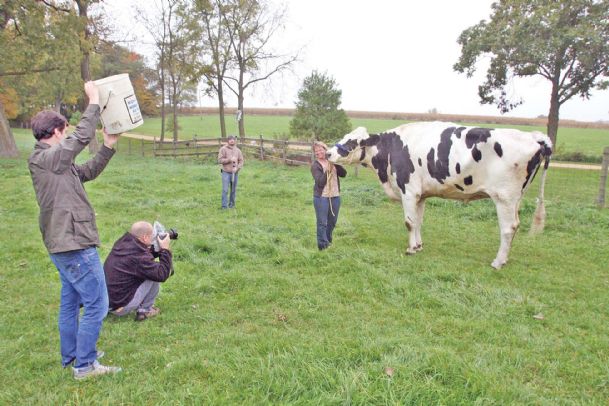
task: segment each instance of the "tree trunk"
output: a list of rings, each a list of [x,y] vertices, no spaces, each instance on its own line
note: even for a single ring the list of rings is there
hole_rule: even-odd
[[[178,124],[177,111],[178,109],[176,93],[177,89],[177,87],[174,83],[173,90],[172,106],[173,110],[173,141],[176,142],[178,141]]]
[[[12,132],[5,113],[4,106],[0,99],[0,157],[5,158],[15,158],[19,156],[19,152],[18,152]]]
[[[164,141],[165,133],[166,109],[165,111],[165,84],[164,61],[164,49],[161,49],[161,54],[160,61],[161,59],[160,72],[160,76],[161,98],[161,128],[160,141],[161,145]]]
[[[58,112],[56,113],[61,113],[61,103],[62,99],[60,95],[58,93],[55,98],[55,102],[54,111]]]
[[[244,101],[244,94],[245,90],[244,85],[244,76],[245,68],[244,64],[240,63],[240,67],[238,85],[238,111],[241,111],[240,119],[238,122],[239,131],[239,135],[243,144],[245,135],[244,118],[245,114],[243,107]]]
[[[219,116],[221,131],[221,138],[226,138],[226,133],[225,114],[224,109],[223,92],[222,79],[218,78],[217,90],[219,107]]]
[[[239,135],[243,144],[245,136],[244,118],[245,114],[244,115],[243,105],[244,97],[242,93],[240,91],[240,95],[238,97],[238,111],[242,111],[241,112],[240,118],[238,122],[239,131]]]
[[[551,95],[550,106],[548,117],[547,128],[547,134],[551,141],[552,141],[553,149],[556,150],[557,134],[559,123],[559,112],[560,106],[558,94],[559,87],[558,83],[553,83]]]

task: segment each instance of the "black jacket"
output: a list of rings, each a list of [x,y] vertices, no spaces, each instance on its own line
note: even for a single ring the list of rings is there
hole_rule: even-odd
[[[327,182],[326,174],[321,164],[317,160],[312,163],[311,168],[311,172],[314,179],[314,185],[313,192],[315,197],[320,197],[322,194]],[[338,185],[339,193],[340,191],[340,177],[346,177],[347,172],[341,165],[333,164],[336,169]]]
[[[114,245],[104,264],[104,269],[109,298],[109,305],[112,310],[127,305],[132,299],[139,286],[146,280],[165,282],[171,274],[172,266],[172,255],[169,250],[161,249],[158,254],[159,262],[156,262],[152,250],[129,233],[125,233]]]

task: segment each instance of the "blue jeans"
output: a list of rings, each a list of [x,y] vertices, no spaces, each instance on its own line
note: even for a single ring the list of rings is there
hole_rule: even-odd
[[[60,347],[63,367],[74,361],[74,368],[83,368],[92,365],[96,360],[96,345],[104,319],[108,311],[108,297],[103,268],[95,246],[87,249],[50,254],[51,259],[59,271],[60,280],[62,284],[59,317]],[[81,303],[84,308],[83,316],[79,319]]]
[[[326,197],[320,197],[314,196],[313,202],[315,207],[317,226],[317,243],[320,250],[327,248],[332,241],[332,234],[336,224],[340,207],[340,196],[330,198]]]
[[[238,179],[238,172],[234,174],[234,179],[232,173],[228,172],[222,171],[222,208],[233,208],[235,205],[235,201],[236,191]],[[230,198],[229,195],[229,188],[230,190]]]

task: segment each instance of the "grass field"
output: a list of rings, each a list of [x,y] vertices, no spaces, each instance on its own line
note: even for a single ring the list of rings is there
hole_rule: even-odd
[[[386,199],[373,175],[361,168],[359,177],[348,176],[342,184],[343,202],[333,247],[320,253],[316,248],[311,176],[307,168],[295,168],[248,160],[241,175],[236,210],[219,211],[220,174],[216,165],[207,162],[162,160],[117,154],[103,174],[86,188],[96,212],[102,244],[100,254],[105,259],[113,243],[136,219],[157,220],[180,231],[180,239],[173,242],[176,274],[164,284],[158,300],[161,316],[141,323],[109,316],[99,339],[105,363],[122,366],[122,374],[77,383],[60,365],[57,323],[60,281],[42,243],[37,223],[38,211],[25,160],[33,144],[29,132],[16,131],[22,158],[0,161],[0,216],[2,223],[0,259],[0,360],[0,404],[309,404],[529,405],[606,404],[609,398],[609,254],[607,248],[609,211],[594,208],[599,172],[553,169],[548,173],[546,231],[536,238],[526,235],[534,209],[535,182],[521,208],[522,229],[516,236],[508,265],[500,272],[489,267],[498,247],[496,216],[491,201],[480,201],[467,205],[438,199],[429,200],[423,230],[425,250],[412,258],[404,255],[406,241],[401,208]],[[532,317],[542,312],[543,321]]]
[[[555,151],[558,156],[562,155],[569,159],[576,157],[575,152],[596,159],[586,159],[599,161],[604,147],[609,146],[609,130],[605,129],[579,128],[560,128],[558,134],[558,142]],[[250,115],[245,118],[246,129],[249,137],[257,137],[261,135],[266,138],[289,138],[289,122],[291,118],[287,116],[270,116]],[[216,115],[204,115],[200,116],[179,116],[181,130],[179,138],[188,139],[195,135],[200,138],[217,138],[220,133],[219,121]],[[366,127],[370,133],[376,133],[394,128],[405,122],[398,120],[374,119],[351,119],[353,128],[361,126]],[[134,130],[134,132],[156,136],[160,136],[160,118],[146,118],[144,125]],[[545,127],[482,124],[481,126],[498,128],[502,127],[517,128],[527,131],[537,130],[546,133]],[[227,133],[232,134],[238,134],[238,129],[232,116],[227,116]],[[468,125],[479,125],[474,123],[464,123]]]

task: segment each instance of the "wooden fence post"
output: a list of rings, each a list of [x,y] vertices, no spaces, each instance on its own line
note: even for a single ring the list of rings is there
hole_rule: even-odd
[[[284,140],[283,145],[283,149],[282,153],[283,157],[283,162],[285,166],[287,163],[287,149],[288,141],[286,140]]]
[[[173,142],[173,158],[177,157],[176,156],[176,150],[177,142],[175,139]]]
[[[597,203],[600,208],[603,208],[605,204],[606,186],[608,174],[609,162],[609,147],[605,147],[603,154],[603,157],[601,171],[599,191],[599,195],[597,199]]]
[[[260,137],[260,160],[264,161],[264,153],[263,142],[263,138],[261,134]]]

